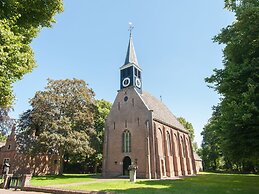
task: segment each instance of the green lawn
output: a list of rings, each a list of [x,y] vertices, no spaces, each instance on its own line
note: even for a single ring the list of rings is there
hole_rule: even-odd
[[[33,177],[30,183],[33,186],[46,186],[50,185],[67,184],[72,183],[85,182],[95,180],[100,177],[100,175],[84,174],[65,174],[61,176],[52,175],[42,176],[37,176]]]
[[[75,190],[100,191],[108,191],[118,193],[125,193],[140,194],[144,193],[153,194],[157,193],[162,194],[167,194],[171,193],[180,194],[259,194],[259,175],[239,174],[206,173],[193,177],[189,177],[184,179],[176,180],[152,180],[138,181],[135,183],[130,183],[128,179],[116,180],[112,180],[105,182],[99,182],[80,185],[74,186],[66,186],[63,188]],[[89,181],[98,180],[101,176],[89,175],[65,175],[60,177],[58,176],[33,177],[32,181],[32,185],[39,186],[53,185],[71,183],[85,182]]]
[[[135,183],[131,183],[127,180],[100,183],[86,184],[88,185],[73,186],[66,187],[64,188],[76,190],[101,191],[109,191],[119,193],[124,193],[141,194],[145,193],[152,194],[167,194],[171,193],[180,194],[259,194],[259,176],[257,175],[216,174],[216,173],[206,173],[195,177],[191,177],[179,180],[171,180],[139,181]]]

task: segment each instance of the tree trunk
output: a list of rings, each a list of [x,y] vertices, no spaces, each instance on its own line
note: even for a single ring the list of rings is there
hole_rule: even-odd
[[[60,162],[59,175],[62,175],[63,174],[64,166],[64,155],[61,151],[60,156]]]
[[[94,172],[96,175],[97,171],[97,162],[95,160],[94,168]]]

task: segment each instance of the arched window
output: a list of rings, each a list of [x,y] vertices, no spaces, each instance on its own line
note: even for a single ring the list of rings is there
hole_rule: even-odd
[[[175,156],[179,156],[179,144],[178,139],[176,134],[174,132],[174,146]]]
[[[182,137],[181,136],[181,141],[182,147],[183,157],[187,156],[186,155],[186,146],[184,142]]]
[[[149,129],[149,120],[146,120],[145,125],[146,125],[146,129]]]
[[[189,147],[189,143],[187,138],[185,139],[186,143],[185,146],[186,144],[185,148],[186,146],[186,157],[189,157],[189,149],[190,151]]]
[[[171,139],[170,134],[167,130],[167,143],[168,155],[172,155],[172,151],[171,147],[172,143],[171,145]]]
[[[127,130],[128,131],[124,131],[122,137],[122,141],[123,139],[122,144],[123,142],[122,148],[123,146],[123,151],[124,153],[128,153],[131,152],[131,133]]]
[[[158,148],[158,152],[160,156],[164,156],[165,155],[164,148],[164,140],[162,131],[159,127],[158,129],[157,134],[157,140]]]

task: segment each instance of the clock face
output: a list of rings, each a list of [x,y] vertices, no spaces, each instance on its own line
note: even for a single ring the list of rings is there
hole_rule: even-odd
[[[141,88],[141,82],[139,78],[136,78],[136,86],[139,88]]]
[[[123,87],[126,87],[130,85],[130,78],[126,77],[128,78],[124,78],[122,82]]]

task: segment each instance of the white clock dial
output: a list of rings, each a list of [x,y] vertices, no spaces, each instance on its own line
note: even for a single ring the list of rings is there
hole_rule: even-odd
[[[141,82],[139,78],[136,78],[136,86],[139,88],[141,88]]]
[[[130,78],[126,77],[128,78],[124,78],[122,82],[123,87],[126,87],[130,85]]]

